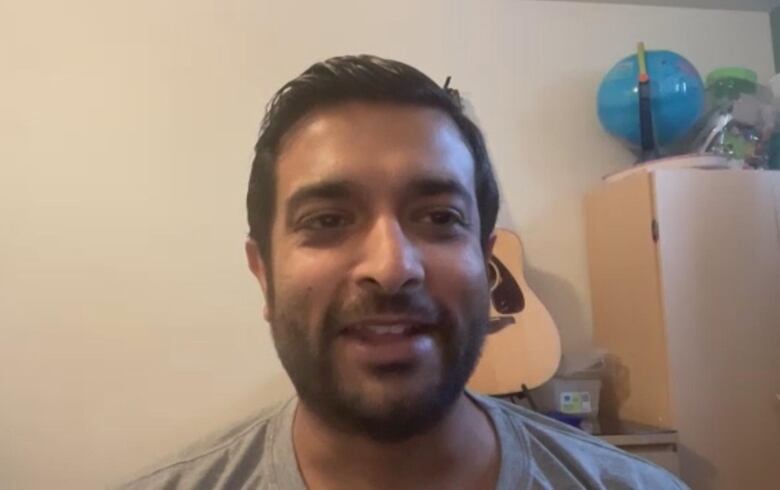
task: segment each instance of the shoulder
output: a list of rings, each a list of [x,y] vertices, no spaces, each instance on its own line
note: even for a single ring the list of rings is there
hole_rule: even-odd
[[[175,488],[207,489],[220,488],[236,488],[250,481],[260,484],[271,469],[271,464],[263,464],[265,453],[270,449],[282,419],[286,413],[294,409],[294,402],[290,400],[266,408],[230,428],[203,439],[178,454],[119,488],[125,490]]]
[[[493,419],[503,419],[503,425],[512,432],[511,437],[521,441],[513,445],[517,450],[523,447],[530,455],[532,479],[558,488],[576,482],[588,487],[605,488],[687,488],[682,482],[662,468],[632,454],[628,453],[584,432],[540,414],[495,398],[473,395],[490,413]],[[507,440],[505,436],[499,435],[503,443]]]

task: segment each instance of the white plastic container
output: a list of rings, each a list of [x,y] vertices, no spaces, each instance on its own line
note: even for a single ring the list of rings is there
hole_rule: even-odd
[[[584,418],[594,418],[598,416],[601,380],[596,377],[573,378],[555,377],[549,381],[533,391],[531,395],[539,410],[543,412],[558,412],[570,415],[580,416]]]

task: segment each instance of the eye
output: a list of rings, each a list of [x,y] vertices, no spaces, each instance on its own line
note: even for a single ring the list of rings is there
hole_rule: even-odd
[[[444,227],[448,227],[456,225],[464,225],[465,221],[459,212],[451,209],[439,209],[428,212],[422,220],[436,226]]]
[[[301,223],[300,227],[305,229],[314,230],[325,230],[342,228],[351,224],[351,220],[346,215],[339,213],[323,213],[304,218]]]

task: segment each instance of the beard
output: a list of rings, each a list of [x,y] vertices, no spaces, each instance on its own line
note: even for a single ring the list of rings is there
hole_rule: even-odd
[[[489,298],[486,286],[483,294],[469,297],[470,308],[465,309],[463,317],[459,319],[454,313],[422,291],[389,295],[368,293],[348,303],[337,299],[329,305],[319,329],[307,329],[307,299],[294,300],[286,304],[273,303],[271,323],[274,342],[281,361],[303,403],[328,425],[342,432],[362,435],[380,442],[398,442],[426,432],[445,416],[460,396],[478,361],[488,328],[489,312]],[[431,335],[438,347],[440,361],[432,375],[419,372],[419,366],[395,364],[377,366],[366,373],[376,381],[392,383],[403,377],[421,376],[425,384],[421,388],[375,399],[369,395],[359,382],[349,382],[339,368],[335,345],[344,326],[375,315],[406,315],[423,318],[434,327]]]

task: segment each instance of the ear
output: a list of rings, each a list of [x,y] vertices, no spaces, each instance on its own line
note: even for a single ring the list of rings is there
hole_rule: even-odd
[[[249,268],[252,273],[257,279],[260,284],[265,300],[265,305],[263,309],[263,316],[266,321],[270,321],[269,303],[270,299],[268,295],[268,285],[267,268],[261,257],[258,244],[251,238],[247,238],[245,245],[245,251]]]
[[[496,242],[497,236],[494,230],[491,234],[486,244],[484,251],[484,258],[486,266],[487,266],[492,256],[494,246]]]
[[[512,317],[494,317],[489,320],[488,331],[488,335],[492,334],[515,322]],[[491,234],[486,244],[484,251],[485,268],[486,274],[491,266],[490,261],[492,257],[494,247],[497,239],[497,235],[494,230]]]

